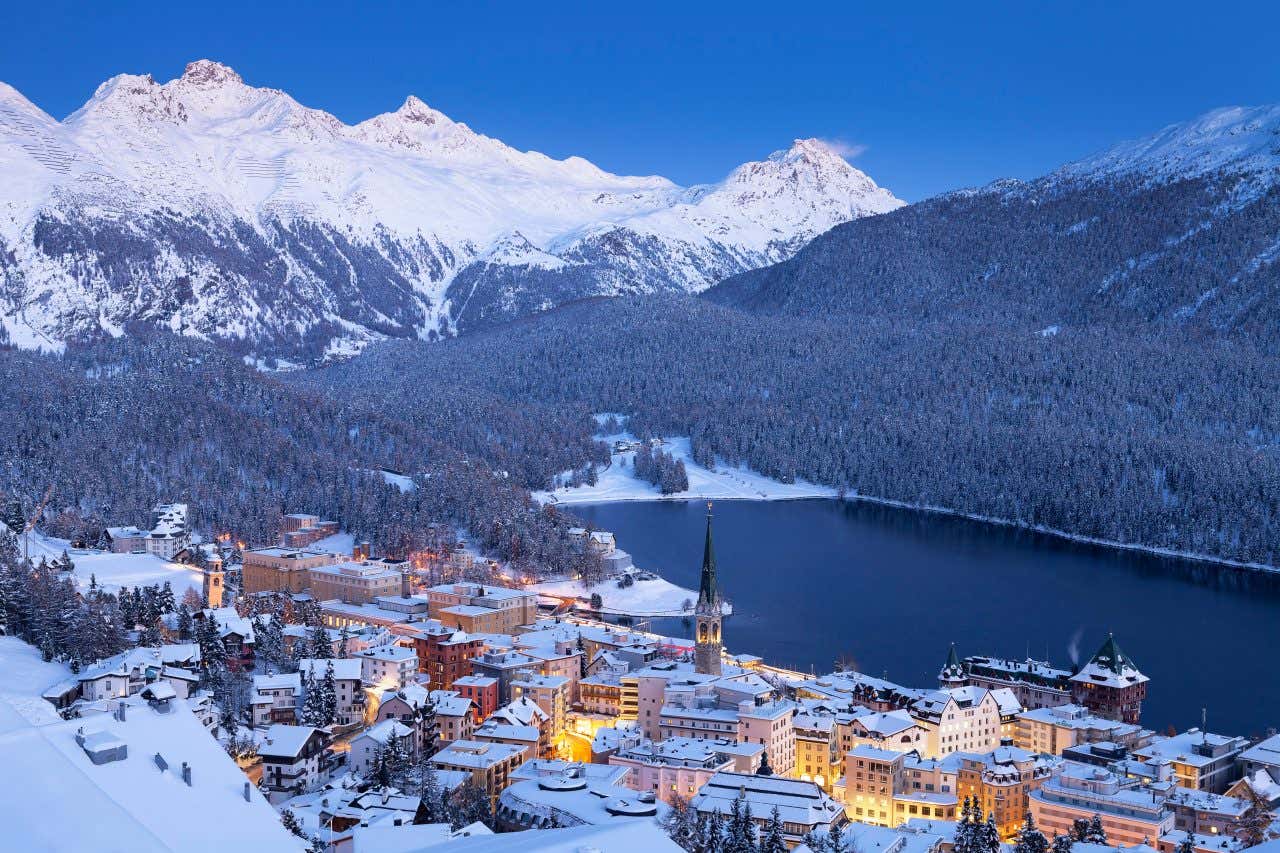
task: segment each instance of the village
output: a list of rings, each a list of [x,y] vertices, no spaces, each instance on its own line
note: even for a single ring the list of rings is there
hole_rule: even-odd
[[[603,620],[604,602],[523,582],[454,541],[429,554],[383,557],[317,515],[285,515],[278,542],[254,547],[193,533],[186,504],[165,504],[143,526],[108,529],[110,554],[147,556],[176,565],[190,585],[179,595],[168,581],[102,590],[100,577],[77,578],[82,598],[112,594],[127,625],[128,649],[92,661],[0,636],[0,734],[34,775],[74,765],[79,798],[62,798],[39,822],[55,826],[97,800],[112,801],[102,820],[189,850],[199,833],[211,849],[263,849],[277,842],[315,851],[385,853],[426,849],[608,849],[935,853],[1045,852],[1230,853],[1262,845],[1280,850],[1280,734],[1250,737],[1198,729],[1156,732],[1141,725],[1149,679],[1110,635],[1078,669],[941,650],[937,684],[907,686],[844,668],[821,675],[781,669],[750,653],[730,653],[732,568],[717,566],[710,504],[696,600],[668,609],[688,614],[693,638],[669,637]],[[599,557],[617,588],[660,581],[637,570],[607,531],[572,530],[580,547]],[[29,569],[38,578],[84,574],[65,553]],[[22,809],[22,792],[14,791],[3,808]]]

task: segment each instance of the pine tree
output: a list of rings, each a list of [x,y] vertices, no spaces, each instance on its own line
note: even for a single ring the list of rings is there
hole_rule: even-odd
[[[306,839],[307,836],[296,816],[291,808],[286,807],[281,811],[280,820],[283,826],[296,837]]]
[[[317,682],[310,667],[302,671],[303,705],[300,718],[303,725],[320,728],[327,725],[324,718],[324,701]]]
[[[1195,853],[1195,848],[1192,833],[1188,832],[1175,848],[1175,853]]]
[[[339,644],[337,655],[338,659],[346,659],[350,657],[349,649],[350,633],[345,623],[340,629]]]
[[[1047,853],[1049,845],[1048,841],[1042,832],[1036,827],[1033,816],[1029,810],[1025,816],[1024,823],[1018,831],[1014,848],[1014,853]]]
[[[1069,834],[1056,834],[1053,839],[1051,848],[1053,853],[1071,853],[1074,842],[1072,838]]]
[[[177,629],[180,641],[188,641],[193,637],[194,625],[190,608],[184,603],[178,608],[177,615]]]
[[[1074,842],[1085,842],[1089,832],[1090,820],[1083,818],[1077,818],[1073,820],[1072,825],[1069,831],[1070,836]]]
[[[1233,834],[1244,847],[1254,847],[1272,838],[1271,827],[1274,817],[1267,804],[1247,782],[1245,787],[1249,804],[1247,809],[1233,825]]]
[[[1105,845],[1109,843],[1103,826],[1099,814],[1095,814],[1091,818],[1087,829],[1082,840],[1087,843],[1100,844]]]
[[[724,853],[726,842],[725,823],[721,813],[718,809],[713,811],[704,828],[704,834],[701,848],[704,853]]]
[[[156,598],[156,602],[159,608],[161,614],[169,614],[174,612],[176,608],[176,600],[170,582],[166,580],[160,589]]]
[[[321,705],[324,722],[323,726],[329,726],[337,723],[337,688],[333,664],[331,660],[327,662],[325,673],[319,685],[321,697]]]
[[[778,807],[774,806],[760,844],[760,853],[787,853],[788,849],[786,844],[783,824]]]
[[[667,834],[678,846],[691,853],[695,853],[698,840],[697,833],[698,827],[696,815],[690,807],[687,800],[676,792],[670,802],[671,810],[664,816],[662,824]]]
[[[974,821],[974,808],[970,797],[966,796],[961,807],[959,818],[954,832],[953,853],[977,853],[976,846],[976,825]]]
[[[975,853],[998,853],[1001,849],[1001,840],[999,830],[996,824],[994,812],[988,814],[986,820],[978,824],[974,837],[974,845]],[[975,797],[975,816],[981,821],[981,811]]]
[[[850,848],[848,842],[844,839],[842,829],[838,826],[834,824],[827,834],[825,848],[828,853],[849,853]]]
[[[329,659],[333,658],[332,644],[329,638],[328,631],[321,625],[316,625],[313,629],[310,635],[310,657],[317,659]]]
[[[456,830],[476,822],[480,822],[487,826],[492,823],[492,811],[488,794],[471,779],[467,779],[453,794],[449,799],[449,822],[452,829]]]

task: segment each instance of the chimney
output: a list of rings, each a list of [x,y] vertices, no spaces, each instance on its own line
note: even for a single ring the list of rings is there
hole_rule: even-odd
[[[402,572],[401,594],[403,598],[407,599],[411,597],[411,585],[409,571]]]
[[[118,721],[122,722],[126,722],[126,706],[124,702],[119,702],[115,716]]]
[[[251,784],[249,781],[245,781],[243,788],[243,796],[246,802],[251,802]]]
[[[187,761],[182,763],[181,773],[182,779],[188,787],[192,787],[192,771]]]

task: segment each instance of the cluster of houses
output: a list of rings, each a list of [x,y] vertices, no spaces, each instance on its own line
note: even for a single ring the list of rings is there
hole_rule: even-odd
[[[1141,706],[1150,682],[1112,636],[1075,670],[950,652],[933,687],[909,687],[851,671],[812,676],[771,668],[755,655],[729,655],[722,646],[722,612],[709,519],[693,640],[659,636],[584,619],[540,613],[535,593],[472,582],[441,584],[415,593],[400,564],[282,547],[245,552],[246,593],[316,598],[333,657],[294,657],[297,672],[275,673],[255,668],[256,622],[226,608],[212,610],[231,661],[252,673],[249,708],[261,763],[260,791],[323,830],[332,850],[400,849],[421,823],[419,799],[370,785],[380,759],[393,744],[415,762],[428,762],[447,791],[470,781],[490,799],[492,825],[470,831],[577,831],[583,839],[633,831],[647,846],[668,849],[659,827],[679,807],[708,818],[744,799],[761,828],[777,813],[789,848],[838,829],[858,848],[883,847],[895,853],[940,853],[950,850],[966,800],[991,817],[1002,839],[1013,839],[1029,814],[1047,835],[1069,834],[1081,821],[1097,823],[1111,845],[1181,853],[1234,853],[1251,840],[1241,827],[1270,823],[1280,802],[1280,735],[1258,740],[1195,729],[1166,735],[1141,727]],[[185,701],[213,728],[209,698],[196,690],[199,647],[189,644],[135,650],[92,666],[45,694],[58,707],[108,713],[122,696],[149,702]],[[332,683],[333,723],[307,726],[307,691],[327,678]],[[315,643],[316,629],[291,624],[284,631],[285,643]],[[612,537],[582,530],[581,546],[612,554]],[[322,523],[302,516],[297,533]]]

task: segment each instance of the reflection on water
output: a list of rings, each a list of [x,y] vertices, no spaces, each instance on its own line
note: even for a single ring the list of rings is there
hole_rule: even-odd
[[[828,672],[837,657],[855,660],[862,670],[915,686],[931,686],[952,641],[961,653],[1046,658],[1066,668],[1075,654],[1090,655],[1110,631],[1152,680],[1142,720],[1151,728],[1197,725],[1204,707],[1212,729],[1252,735],[1280,723],[1269,711],[1280,706],[1280,675],[1267,661],[1280,635],[1280,576],[1071,542],[1033,532],[868,504],[808,500],[783,502],[717,502],[715,533],[721,584],[737,610],[724,629],[729,650],[762,654],[773,663]],[[641,567],[654,568],[676,583],[696,588],[701,555],[703,503],[655,502],[574,507],[574,511],[600,528],[612,530]],[[680,619],[654,620],[653,629],[688,635]]]

